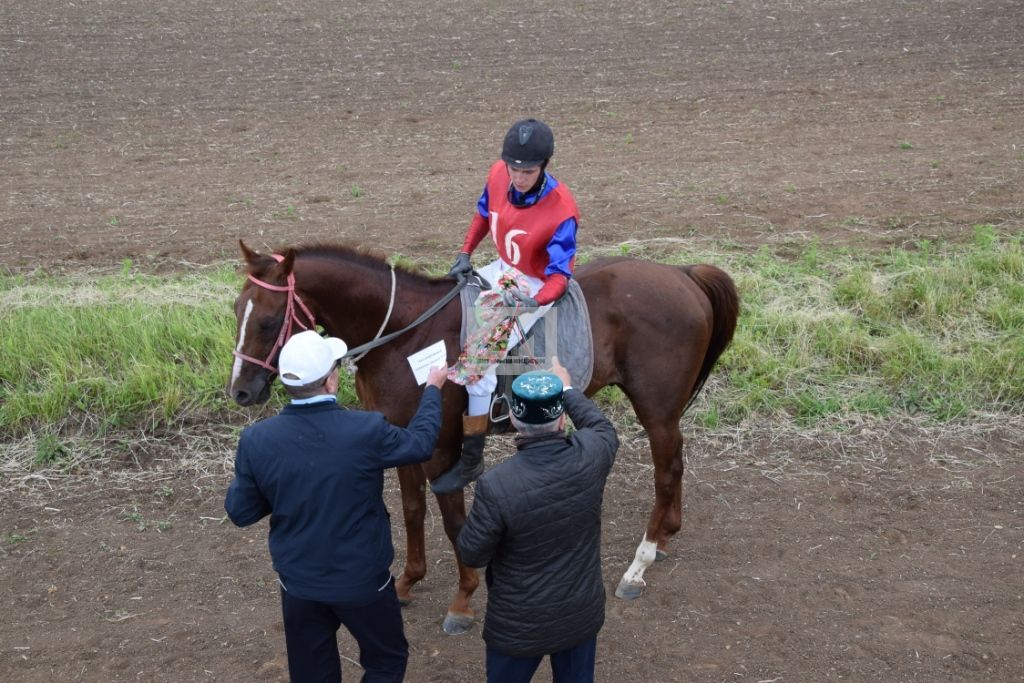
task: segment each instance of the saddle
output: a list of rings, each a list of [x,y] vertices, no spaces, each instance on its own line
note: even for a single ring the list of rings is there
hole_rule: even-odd
[[[498,384],[491,405],[491,421],[497,423],[507,421],[507,395],[515,378],[528,371],[549,367],[551,356],[557,356],[568,372],[574,387],[583,390],[588,386],[592,377],[594,361],[592,332],[586,300],[576,280],[570,278],[566,292],[550,309],[525,332],[525,336],[497,367]],[[464,347],[468,336],[475,329],[477,317],[473,312],[473,305],[482,288],[479,283],[472,281],[461,291],[462,321],[459,343]]]

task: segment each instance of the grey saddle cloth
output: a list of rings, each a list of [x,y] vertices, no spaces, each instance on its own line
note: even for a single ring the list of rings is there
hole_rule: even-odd
[[[541,319],[537,321],[526,335],[526,340],[513,348],[505,362],[498,368],[499,380],[498,393],[502,393],[500,380],[505,379],[510,386],[512,377],[532,369],[549,368],[551,357],[556,355],[568,371],[574,387],[584,391],[590,383],[593,373],[593,341],[588,309],[583,293],[576,280],[570,278],[566,292]],[[460,344],[464,347],[468,335],[476,328],[476,318],[472,312],[472,306],[481,290],[480,285],[472,282],[461,290],[462,316]]]

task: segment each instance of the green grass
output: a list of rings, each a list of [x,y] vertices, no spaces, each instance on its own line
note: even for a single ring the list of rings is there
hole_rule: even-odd
[[[874,254],[831,248],[812,242],[749,251],[731,244],[718,254],[657,251],[647,244],[626,243],[612,247],[615,252],[679,263],[701,261],[716,263],[732,274],[743,296],[741,319],[733,345],[723,357],[703,395],[691,411],[691,419],[707,427],[733,425],[749,419],[789,420],[800,425],[828,425],[853,417],[921,416],[936,421],[966,419],[978,414],[1021,413],[1024,400],[1024,251],[1020,235],[999,234],[992,226],[979,226],[969,243],[920,242],[909,248]],[[230,369],[235,320],[230,305],[242,281],[233,265],[175,277],[144,276],[127,261],[115,272],[74,281],[40,272],[0,278],[0,440],[37,433],[35,466],[59,466],[69,456],[61,433],[83,427],[96,435],[123,428],[150,430],[183,423],[252,419],[248,413],[236,411],[222,392]],[[346,375],[341,392],[342,402],[355,404],[353,384]],[[600,400],[620,404],[625,397],[611,390]],[[425,266],[436,272],[447,271],[448,262]],[[271,407],[284,401],[277,390]]]
[[[4,535],[6,542],[10,545],[17,545],[25,543],[31,540],[38,530],[33,528],[23,532],[10,532]]]
[[[22,434],[34,428],[52,436],[42,439],[36,460],[43,464],[61,460],[64,450],[53,435],[65,423],[85,424],[99,434],[121,427],[151,427],[178,421],[189,415],[210,411],[223,404],[223,390],[231,357],[234,319],[229,306],[239,282],[233,268],[201,276],[160,278],[133,274],[128,263],[119,272],[99,277],[94,285],[52,279],[45,275],[0,279],[0,324],[5,332],[0,339],[0,434]]]
[[[784,259],[768,249],[737,257],[732,268],[745,303],[734,347],[726,354],[717,372],[728,374],[728,382],[709,399],[717,420],[734,421],[758,414],[793,417],[800,423],[817,423],[827,418],[853,414],[882,415],[901,413],[946,420],[966,417],[973,413],[1020,412],[1024,402],[1024,256],[1020,236],[998,236],[991,226],[978,226],[973,243],[964,245],[920,243],[914,248],[874,256],[835,249],[826,251],[812,243]]]

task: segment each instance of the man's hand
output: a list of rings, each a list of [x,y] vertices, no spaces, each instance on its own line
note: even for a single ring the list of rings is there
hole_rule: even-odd
[[[449,272],[448,271],[447,277],[460,280],[468,276],[472,271],[472,267],[469,254],[461,251]]]
[[[447,380],[448,368],[444,365],[440,365],[429,370],[426,384],[441,389]]]
[[[571,379],[569,373],[566,368],[562,366],[557,356],[552,356],[552,363],[551,372],[561,380],[564,388],[571,388]]]

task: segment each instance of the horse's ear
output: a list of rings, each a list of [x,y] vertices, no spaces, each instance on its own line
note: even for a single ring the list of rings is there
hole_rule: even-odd
[[[255,276],[260,276],[269,271],[272,267],[276,265],[277,261],[270,256],[262,254],[250,248],[240,239],[239,242],[243,257],[246,262],[248,272]]]
[[[259,260],[260,256],[257,252],[251,249],[245,244],[243,240],[239,239],[239,244],[244,260],[252,267]]]
[[[279,264],[279,267],[283,275],[287,276],[292,273],[296,254],[294,248],[288,248],[285,252],[282,259]]]

